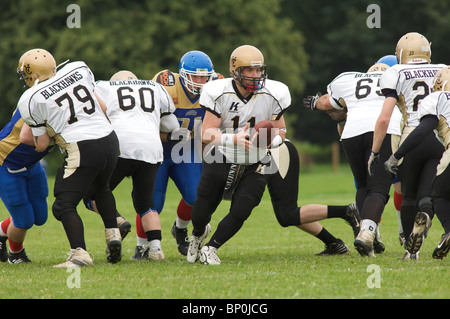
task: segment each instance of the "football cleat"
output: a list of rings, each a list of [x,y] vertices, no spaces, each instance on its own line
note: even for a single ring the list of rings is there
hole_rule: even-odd
[[[201,264],[210,265],[219,265],[222,263],[221,262],[216,253],[217,253],[217,248],[210,246],[205,246],[201,248],[200,253],[200,262]]]
[[[121,237],[120,233],[119,228],[106,228],[105,231],[106,246],[107,261],[110,263],[116,263],[120,261],[122,257],[122,248]]]
[[[141,260],[148,259],[148,249],[146,249],[142,246],[136,246],[134,255],[129,259],[134,260]]]
[[[381,236],[379,230],[379,224],[376,231],[376,233],[373,244],[374,250],[374,252],[380,254],[384,252],[385,250],[385,246],[383,242],[382,241]]]
[[[24,248],[23,250],[17,253],[9,252],[8,261],[11,264],[30,263],[31,261],[27,256]]]
[[[55,268],[60,268],[77,267],[92,266],[94,265],[92,257],[88,252],[83,249],[79,247],[74,250],[72,250],[68,254],[69,256],[66,262],[61,263],[53,266]]]
[[[189,246],[187,254],[187,261],[190,263],[195,263],[200,257],[199,252],[203,245],[207,237],[211,231],[211,227],[210,224],[207,224],[204,232],[201,236],[197,236],[199,237],[193,235],[190,240]]]
[[[187,228],[180,228],[176,227],[176,222],[174,222],[171,232],[173,236],[176,240],[178,250],[183,256],[187,256],[187,252],[189,247],[189,242],[186,240],[188,236],[187,235]]]
[[[360,231],[360,221],[361,221],[360,217],[356,203],[353,203],[348,205],[347,209],[343,217],[342,217],[346,222],[348,224],[352,227],[354,234],[355,239],[358,235]]]
[[[315,255],[318,256],[323,256],[342,255],[347,255],[351,252],[347,246],[341,239],[337,239],[337,241],[325,246],[325,250]]]
[[[419,252],[418,252],[414,254],[409,253],[407,250],[406,250],[403,256],[402,255],[402,260],[418,260],[419,258]]]
[[[147,260],[164,260],[165,258],[165,256],[161,248],[156,246],[154,246],[149,243],[142,245],[142,247],[144,251],[143,255],[144,254],[146,257]]]
[[[117,225],[119,229],[122,241],[124,240],[127,235],[131,230],[131,225],[124,217],[120,216],[116,218],[117,222]]]
[[[368,256],[369,257],[375,257],[373,245],[375,234],[375,233],[367,229],[365,229],[360,231],[354,242],[355,247],[362,257]]]
[[[446,257],[450,250],[450,232],[448,233],[443,235],[440,242],[434,250],[432,256],[435,259],[442,259]]]
[[[415,219],[414,224],[413,230],[408,238],[405,243],[405,248],[409,253],[414,254],[418,252],[423,244],[424,240],[427,236],[429,228],[430,228],[432,223],[430,218],[427,213],[422,212],[418,212]]]
[[[8,255],[6,242],[8,238],[5,236],[0,236],[0,262],[6,262],[8,259]]]

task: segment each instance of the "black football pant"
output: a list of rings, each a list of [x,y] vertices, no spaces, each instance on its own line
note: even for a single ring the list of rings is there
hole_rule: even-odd
[[[261,164],[259,163],[246,166],[242,176],[240,178],[232,196],[229,212],[218,225],[208,244],[217,248],[221,246],[236,234],[250,215],[253,209],[259,204],[264,192],[267,181],[266,176],[257,172]],[[224,159],[223,163],[211,163],[203,162],[203,166],[202,175],[197,190],[197,198],[192,210],[193,235],[198,236],[203,234],[206,226],[210,221],[213,214],[223,199],[224,190],[227,180],[229,171],[232,164],[228,163]]]
[[[117,228],[116,214],[116,205],[114,197],[109,186],[110,177],[115,167],[119,153],[119,143],[114,130],[111,134],[103,138],[83,141],[76,143],[71,143],[68,147],[68,153],[64,161],[63,167],[59,168],[55,180],[54,192],[55,200],[52,207],[53,214],[57,220],[61,221],[67,235],[71,248],[75,249],[79,247],[85,249],[84,230],[82,221],[76,210],[78,204],[89,191],[96,202],[99,212],[104,224],[105,228]]]
[[[434,215],[434,211],[432,207],[432,184],[436,174],[436,169],[444,151],[444,147],[440,141],[436,137],[434,132],[431,132],[422,142],[405,156],[398,170],[398,176],[401,182],[402,188],[403,199],[401,211],[401,217],[404,234],[408,238],[413,228],[415,217],[418,211],[426,212],[432,219]]]

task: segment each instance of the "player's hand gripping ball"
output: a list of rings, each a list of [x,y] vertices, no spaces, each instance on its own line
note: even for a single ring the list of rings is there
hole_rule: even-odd
[[[254,126],[251,134],[250,139],[255,146],[260,147],[266,147],[270,146],[273,140],[273,139],[277,134],[276,130],[272,121],[266,120],[258,122],[255,126]]]

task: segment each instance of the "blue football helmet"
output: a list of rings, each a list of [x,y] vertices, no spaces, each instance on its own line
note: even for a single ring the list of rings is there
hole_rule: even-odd
[[[200,83],[192,81],[192,76],[206,76],[206,82],[211,80],[214,73],[213,64],[209,56],[204,53],[200,51],[188,51],[181,59],[179,65],[179,73],[181,81],[184,87],[189,91],[194,94],[200,94],[202,88],[205,83]]]
[[[397,57],[394,55],[386,55],[379,59],[376,63],[382,63],[388,65],[389,67],[393,67],[391,66],[398,64]]]

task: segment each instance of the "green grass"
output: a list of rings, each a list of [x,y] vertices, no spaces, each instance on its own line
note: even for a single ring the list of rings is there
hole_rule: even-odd
[[[218,254],[222,261],[221,266],[206,266],[199,264],[188,264],[177,251],[175,242],[170,233],[180,196],[174,185],[170,182],[165,207],[161,216],[163,235],[162,245],[166,258],[164,262],[130,261],[136,244],[134,227],[123,243],[124,256],[120,264],[110,265],[106,263],[103,227],[99,216],[79,205],[79,213],[84,221],[87,249],[94,257],[95,266],[80,269],[80,288],[68,288],[75,274],[64,269],[55,269],[51,267],[65,260],[69,247],[62,225],[49,213],[49,220],[44,226],[34,227],[28,232],[25,245],[31,264],[11,265],[7,263],[0,264],[0,291],[2,298],[49,299],[93,298],[212,299],[276,299],[319,298],[323,299],[350,298],[372,299],[397,298],[403,299],[440,298],[448,299],[450,295],[449,259],[435,260],[430,257],[443,231],[437,218],[421,250],[420,261],[404,261],[400,260],[403,251],[398,242],[397,217],[391,200],[388,204],[382,219],[381,233],[387,251],[375,258],[361,258],[354,248],[351,228],[339,219],[326,220],[321,222],[331,233],[345,241],[352,251],[349,256],[321,257],[313,256],[324,248],[323,242],[293,227],[283,228],[277,224],[267,191],[261,204],[256,208],[239,233],[222,247]],[[312,172],[300,174],[299,204],[317,203],[341,205],[354,201],[354,185],[350,170],[344,166],[334,174],[328,166],[315,168]],[[135,226],[135,217],[130,198],[131,181],[126,179],[115,191],[118,210]],[[367,281],[373,273],[367,271],[370,264],[380,268],[380,288],[368,288]],[[229,202],[223,202],[213,216],[211,223],[214,232],[218,222],[227,214]],[[0,219],[8,217],[4,207],[0,205]],[[48,200],[50,208],[54,199],[51,195]],[[52,189],[53,178],[48,178]]]

